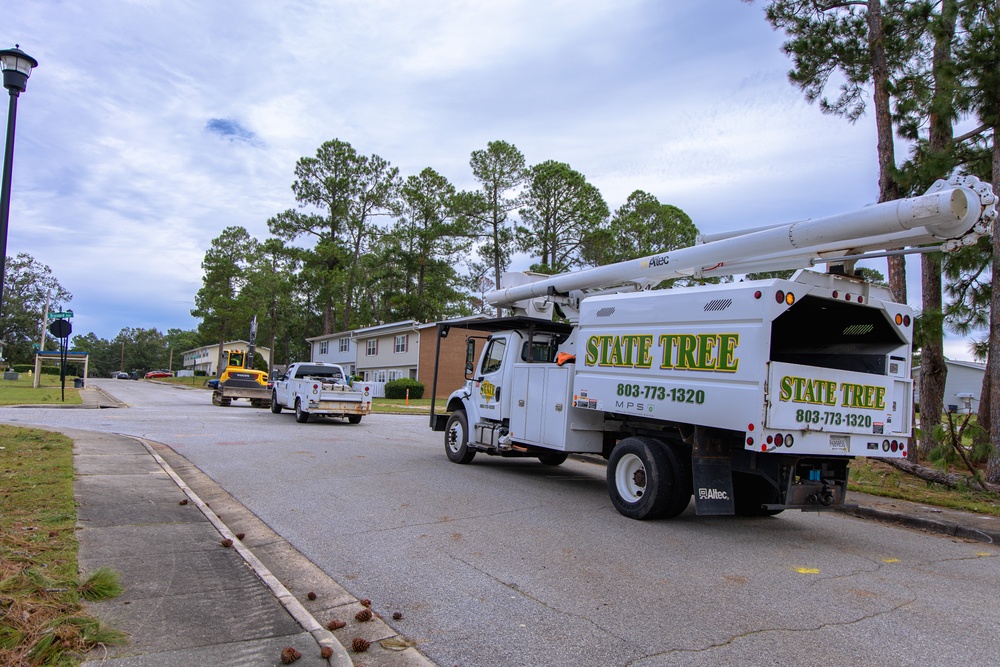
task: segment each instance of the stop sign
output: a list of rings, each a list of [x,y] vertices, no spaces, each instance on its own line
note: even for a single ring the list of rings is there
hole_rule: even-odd
[[[70,322],[63,319],[58,319],[51,323],[48,329],[52,335],[58,338],[65,338],[69,336],[72,330]]]

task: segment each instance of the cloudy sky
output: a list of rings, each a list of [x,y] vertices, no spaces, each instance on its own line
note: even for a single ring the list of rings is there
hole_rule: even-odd
[[[8,253],[27,252],[49,267],[73,295],[74,331],[112,339],[122,327],[194,328],[193,299],[201,283],[200,263],[211,240],[227,226],[240,225],[265,239],[267,218],[296,205],[290,188],[295,161],[334,137],[389,160],[406,177],[430,165],[461,189],[473,188],[469,154],[498,138],[516,145],[530,164],[552,159],[568,163],[598,187],[613,211],[637,188],[687,211],[701,231],[721,231],[821,216],[865,206],[877,200],[874,124],[869,116],[854,125],[823,114],[786,80],[790,62],[779,50],[784,37],[765,22],[761,6],[730,0],[691,2],[659,0],[394,0],[31,0],[6,13],[0,26],[0,45],[18,45],[40,62],[19,101]],[[909,263],[911,303],[920,298],[918,261]],[[967,359],[966,342],[952,338],[945,354]]]

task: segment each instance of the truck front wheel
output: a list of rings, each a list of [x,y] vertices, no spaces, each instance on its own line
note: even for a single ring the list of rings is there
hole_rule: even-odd
[[[538,458],[541,463],[548,466],[559,466],[568,459],[568,454],[565,452],[552,451],[539,454]]]
[[[678,452],[669,445],[648,437],[629,437],[619,442],[613,450],[608,463],[607,482],[610,497],[617,511],[626,517],[639,520],[675,517],[686,509],[691,497],[690,485],[685,478],[685,468],[681,463]]]
[[[270,409],[272,413],[277,414],[281,413],[283,406],[277,401],[276,392],[272,392],[270,404]]]
[[[472,461],[477,451],[468,446],[468,427],[466,413],[461,410],[455,410],[448,419],[445,431],[445,448],[448,459],[454,463],[466,464]]]
[[[309,418],[309,413],[302,408],[301,399],[296,398],[294,407],[295,409],[295,418],[297,423],[304,423],[308,422]]]

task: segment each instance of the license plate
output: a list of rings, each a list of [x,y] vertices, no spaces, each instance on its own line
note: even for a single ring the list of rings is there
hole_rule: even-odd
[[[830,446],[831,450],[835,451],[850,452],[849,438],[844,436],[836,436],[830,435]]]

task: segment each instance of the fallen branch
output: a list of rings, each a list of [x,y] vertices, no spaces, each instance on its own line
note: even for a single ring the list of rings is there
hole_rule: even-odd
[[[944,472],[914,463],[905,459],[881,459],[885,462],[902,471],[922,479],[945,486],[951,489],[957,488],[961,485],[977,484],[985,491],[1000,494],[1000,485],[978,480],[965,475]]]

